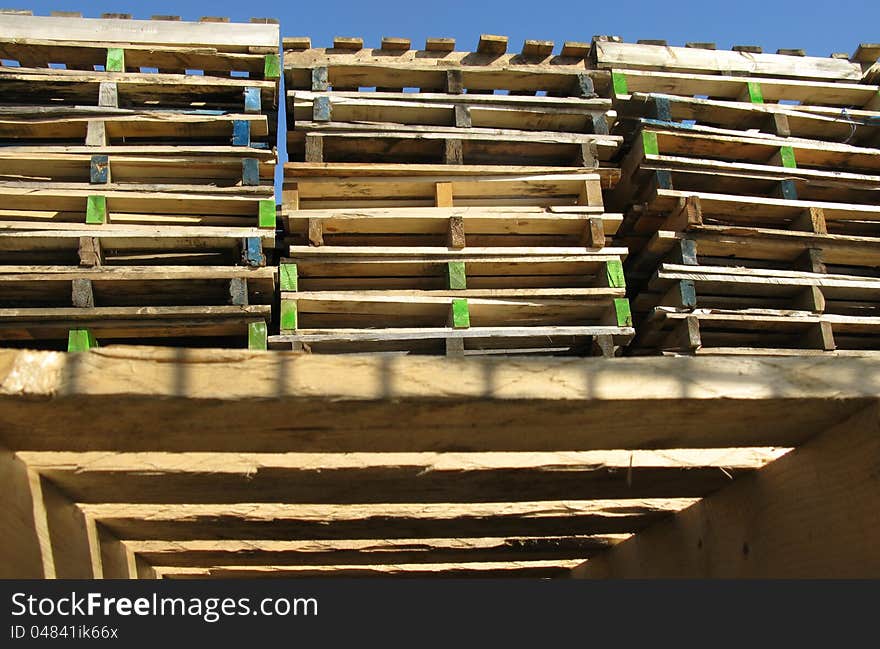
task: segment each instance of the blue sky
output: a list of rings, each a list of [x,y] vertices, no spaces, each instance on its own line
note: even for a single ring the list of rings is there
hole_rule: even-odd
[[[683,0],[660,2],[618,2],[603,0],[563,0],[539,2],[484,0],[451,0],[429,3],[424,0],[322,0],[302,2],[207,0],[152,0],[148,2],[60,0],[5,0],[5,6],[29,8],[37,15],[48,15],[50,10],[81,11],[85,17],[99,17],[102,12],[129,13],[135,18],[147,19],[153,14],[179,15],[185,20],[196,20],[203,15],[227,16],[234,21],[246,21],[251,17],[272,17],[280,20],[282,36],[310,36],[315,47],[330,46],[334,36],[362,36],[367,47],[378,46],[382,36],[408,37],[415,47],[422,47],[426,37],[456,37],[458,50],[474,50],[481,33],[508,35],[511,51],[518,51],[525,39],[554,40],[559,48],[564,40],[589,41],[594,34],[615,34],[630,42],[640,39],[665,39],[672,45],[683,45],[686,41],[716,42],[720,49],[737,44],[761,45],[768,53],[780,48],[804,48],[809,55],[826,56],[833,52],[852,53],[860,42],[880,42],[880,0],[840,0],[820,3],[807,0],[740,0],[732,2]],[[283,142],[279,152],[283,161],[285,153]]]

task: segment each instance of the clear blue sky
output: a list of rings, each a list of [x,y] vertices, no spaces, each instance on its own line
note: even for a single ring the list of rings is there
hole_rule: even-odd
[[[35,15],[48,15],[50,10],[81,11],[85,17],[99,17],[102,12],[129,13],[135,18],[147,19],[153,14],[179,15],[185,20],[196,20],[203,15],[228,16],[234,21],[246,21],[251,17],[272,17],[280,20],[282,36],[310,36],[315,47],[331,46],[334,36],[362,36],[367,47],[378,46],[382,36],[410,37],[415,47],[422,47],[426,37],[456,37],[458,50],[474,50],[481,32],[509,36],[511,51],[518,51],[525,39],[554,40],[558,50],[564,40],[589,41],[594,34],[615,34],[630,42],[640,39],[665,39],[672,45],[683,45],[686,41],[716,42],[720,49],[737,44],[761,45],[768,53],[780,48],[804,48],[809,55],[826,56],[833,52],[852,53],[860,42],[880,42],[880,0],[837,0],[829,3],[806,0],[668,0],[664,2],[628,2],[601,0],[565,0],[529,2],[513,0],[446,0],[440,3],[423,0],[313,0],[305,2],[268,0],[235,1],[227,0],[153,0],[148,2],[61,0],[3,0],[5,6],[31,9]],[[285,160],[286,149],[280,142],[280,159]]]

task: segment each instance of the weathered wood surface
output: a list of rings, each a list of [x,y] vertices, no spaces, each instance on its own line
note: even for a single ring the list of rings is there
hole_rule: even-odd
[[[12,450],[209,451],[536,451],[638,448],[710,448],[740,446],[794,446],[880,396],[880,364],[870,358],[822,359],[454,359],[366,357],[312,357],[289,353],[111,347],[75,355],[6,350],[0,353],[0,438]]]
[[[453,503],[328,505],[259,503],[218,504],[82,504],[82,510],[124,540],[276,540],[280,541],[334,539],[454,538],[517,536],[525,537],[626,534],[634,532],[696,502],[695,498],[645,499],[495,503]]]
[[[278,50],[280,29],[277,24],[231,23],[78,18],[33,16],[2,14],[0,18],[0,31],[6,40],[48,40],[69,44],[75,41],[90,43],[100,41],[109,44],[126,44],[181,45],[197,48],[212,48],[229,51],[247,51],[251,48],[269,48],[273,52]]]
[[[18,453],[21,459],[80,503],[214,503],[255,502],[278,503],[510,502],[531,500],[695,497],[714,491],[739,475],[758,469],[783,454],[786,449],[743,449],[683,450],[657,451],[609,451],[550,453],[302,454],[186,453]]]
[[[375,578],[392,576],[418,578],[432,577],[505,578],[544,578],[565,576],[576,565],[578,560],[559,560],[515,562],[486,562],[368,565],[333,565],[300,567],[282,566],[216,566],[208,568],[159,566],[154,567],[158,576],[166,579],[247,578],[271,578],[338,577],[364,577]]]
[[[596,41],[591,56],[599,68],[628,68],[684,72],[727,72],[766,76],[774,76],[815,79],[860,81],[862,75],[860,65],[845,60],[821,57],[797,57],[785,55],[676,47],[605,41]]]
[[[875,464],[880,450],[880,430],[876,403],[836,424],[795,451],[755,473],[736,482],[673,517],[650,528],[574,570],[574,576],[590,578],[877,578],[880,574],[880,508],[880,485]]]
[[[623,539],[628,535],[605,535],[599,536],[500,538],[351,540],[285,541],[130,541],[126,545],[134,552],[152,565],[167,567],[206,567],[230,565],[251,566],[282,565],[296,566],[329,565],[387,565],[404,564],[459,563],[511,561],[536,562],[556,560],[585,559]]]

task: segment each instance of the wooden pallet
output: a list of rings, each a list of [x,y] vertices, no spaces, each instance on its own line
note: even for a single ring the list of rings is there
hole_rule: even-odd
[[[384,128],[379,125],[350,123],[296,122],[293,131],[288,131],[288,152],[292,159],[308,162],[339,162],[434,163],[485,165],[496,164],[504,165],[571,166],[597,167],[601,162],[610,160],[617,152],[622,139],[613,136],[603,135],[515,131],[500,129],[465,129],[426,126],[403,128],[392,124]]]
[[[277,79],[280,75],[278,51],[279,27],[275,24],[250,24],[210,22],[152,21],[111,18],[96,19],[76,17],[36,17],[28,15],[0,14],[0,58],[16,62],[22,67],[46,67],[63,64],[66,69],[93,71],[97,69],[119,72],[137,72],[144,68],[179,73],[189,72],[212,76],[229,76],[233,73],[245,73],[253,79]]]
[[[286,88],[319,92],[332,88],[335,92],[363,88],[392,89],[417,88],[421,92],[442,92],[460,94],[466,91],[491,94],[497,91],[531,95],[542,93],[563,96],[590,96],[607,93],[609,82],[608,72],[589,70],[584,60],[590,45],[581,43],[567,43],[557,57],[552,55],[553,44],[527,47],[519,54],[506,54],[507,38],[483,35],[476,52],[455,51],[455,39],[429,39],[424,50],[412,50],[408,40],[389,45],[393,48],[364,49],[362,39],[339,39],[334,48],[312,49],[307,39],[283,39]]]
[[[317,254],[307,250],[281,264],[281,336],[272,338],[272,344],[290,344],[317,352],[397,351],[458,354],[486,352],[586,354],[595,347],[607,355],[633,335],[620,257],[612,254],[585,254],[528,256],[510,255],[421,255],[418,251],[402,249],[393,255],[374,250],[357,253]]]
[[[666,306],[696,309],[764,309],[810,311],[816,313],[868,316],[877,314],[880,307],[880,282],[877,277],[844,275],[729,266],[711,266],[663,263],[633,303],[634,312],[643,313],[657,306]]]
[[[211,110],[241,110],[246,101],[259,113],[263,106],[273,108],[277,101],[277,90],[275,82],[238,78],[224,78],[162,73],[123,73],[7,67],[0,67],[0,87],[4,98],[15,98],[15,104],[55,104],[105,106],[128,108],[195,108]]]
[[[832,142],[877,146],[880,136],[880,112],[855,109],[848,109],[715,100],[658,93],[634,93],[615,96],[614,111],[621,117],[615,132],[631,132],[635,126],[625,123],[630,120],[657,120],[663,122],[692,122],[701,125],[730,129],[757,131],[764,135],[804,138]]]
[[[66,266],[17,266],[0,266],[0,301],[5,307],[22,308],[38,308],[84,306],[218,306],[233,303],[256,304],[272,304],[277,270],[271,267],[255,268],[228,266],[99,266],[82,268]]]
[[[335,209],[340,208],[485,206],[502,207],[522,205],[537,206],[571,206],[574,212],[589,207],[601,212],[603,187],[611,187],[617,178],[617,170],[598,170],[543,168],[517,166],[443,165],[286,163],[282,198],[283,210]]]
[[[824,274],[828,273],[870,278],[880,264],[880,249],[877,238],[817,233],[808,231],[747,227],[729,227],[703,224],[691,226],[684,232],[662,230],[655,233],[639,254],[630,258],[627,270],[627,277],[631,285],[639,287],[651,277],[662,263],[766,269]]]
[[[519,290],[541,289],[543,297],[552,297],[556,291],[619,297],[624,296],[622,291],[607,291],[624,287],[621,262],[625,250],[611,248],[586,252],[553,252],[549,249],[531,255],[494,251],[481,254],[467,251],[430,255],[414,249],[400,249],[392,253],[378,248],[347,249],[343,248],[319,249],[304,247],[291,249],[291,258],[282,261],[282,273],[291,273],[291,284],[303,291],[342,290],[351,289],[377,291],[439,291],[446,295],[451,290],[463,297],[520,297]]]
[[[608,99],[543,97],[506,95],[382,92],[316,92],[292,90],[287,93],[288,123],[293,125],[297,122],[328,122],[357,123],[362,122],[416,126],[416,125],[481,129],[504,129],[518,131],[541,131],[607,134],[613,120],[613,113],[609,114],[611,103]]]
[[[880,207],[875,205],[786,199],[660,189],[652,189],[648,195],[648,202],[629,213],[617,235],[638,249],[659,230],[681,231],[708,225],[717,225],[729,228],[769,230],[823,236],[830,234],[852,237],[863,242],[875,239],[878,234],[877,222],[880,218]]]
[[[0,220],[0,263],[6,265],[65,264],[79,264],[83,266],[138,264],[236,265],[261,266],[266,264],[266,254],[274,245],[275,238],[273,230],[243,227],[104,224],[98,227],[65,223],[40,223]]]
[[[627,201],[634,201],[635,206],[643,205],[650,201],[656,189],[674,190],[683,194],[699,194],[734,195],[741,198],[775,198],[828,205],[874,207],[877,201],[877,175],[805,169],[790,170],[777,166],[719,162],[703,159],[690,159],[663,156],[656,164],[649,163],[640,166],[635,184],[639,189],[630,199],[621,191],[609,197],[609,206],[625,211]],[[756,215],[756,220],[761,220],[760,215]]]
[[[0,197],[3,207],[0,212],[4,220],[15,220],[75,223],[78,227],[84,223],[99,226],[106,223],[201,225],[275,228],[275,203],[273,198],[262,198],[265,192],[231,193],[216,192],[201,186],[183,187],[174,192],[164,191],[158,192],[148,186],[138,185],[112,188],[83,186],[78,183],[33,183],[22,181],[0,183]]]
[[[403,246],[443,250],[510,247],[550,249],[554,248],[581,249],[585,247],[601,248],[616,232],[622,218],[621,214],[609,214],[585,206],[577,211],[565,211],[552,207],[513,206],[509,207],[478,207],[348,208],[283,211],[285,242],[292,246],[313,245],[327,251],[328,246],[393,248]]]
[[[264,350],[275,290],[277,269],[224,266],[115,266],[96,265],[89,267],[0,265],[0,340],[5,344],[55,347],[66,338],[69,351],[83,351],[106,341],[143,343],[162,339],[164,345],[214,344],[231,345],[246,343],[251,348]]]
[[[163,109],[151,110],[135,110],[98,107],[7,106],[0,108],[0,142],[4,145],[36,144],[46,146],[51,144],[66,145],[86,144],[94,146],[118,144],[129,145],[195,144],[202,145],[231,145],[240,138],[245,141],[234,146],[270,149],[270,125],[266,115],[192,110],[171,111]],[[103,124],[103,133],[96,133],[98,123]]]
[[[124,344],[154,344],[188,346],[246,346],[264,350],[271,305],[248,305],[244,306],[187,306],[62,308],[0,308],[0,340],[5,345],[13,344],[18,346],[59,348],[67,340],[67,350],[76,352],[88,350],[111,341]]]
[[[418,247],[421,251],[508,247],[552,249],[559,246],[571,248],[602,248],[620,223],[620,215],[603,213],[601,189],[613,182],[613,175],[566,168],[559,173],[543,173],[550,170],[525,167],[421,166],[397,165],[330,165],[289,163],[285,168],[284,201],[281,214],[287,241],[290,245],[339,246]]]
[[[756,164],[768,163],[788,169],[804,168],[869,172],[880,170],[880,149],[816,140],[810,140],[763,135],[705,127],[683,127],[674,123],[662,123],[652,122],[642,126],[636,133],[629,159],[622,164],[626,168],[631,168],[641,162],[645,155],[667,155],[694,158],[732,161]]]
[[[207,191],[209,186],[219,194],[234,193],[272,198],[273,192],[275,158],[273,152],[229,147],[157,147],[117,146],[95,147],[60,147],[51,146],[16,146],[0,147],[0,182],[40,182],[48,184],[87,185],[96,190],[107,189],[157,191]]]
[[[804,311],[761,309],[743,311],[723,309],[701,309],[686,311],[665,307],[656,307],[652,315],[643,321],[639,330],[641,336],[632,353],[654,353],[658,350],[681,353],[758,354],[782,355],[799,354],[819,354],[827,352],[861,350],[875,351],[880,349],[880,318],[873,316],[851,316],[831,314],[817,314]]]

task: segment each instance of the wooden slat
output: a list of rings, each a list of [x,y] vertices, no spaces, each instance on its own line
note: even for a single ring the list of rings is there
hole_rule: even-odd
[[[601,41],[594,44],[598,66],[609,68],[633,68],[663,70],[680,72],[723,71],[769,76],[857,81],[861,79],[861,71],[858,65],[847,61],[820,57],[793,57],[777,54],[735,52],[730,51],[634,44],[618,42]]]
[[[361,503],[424,502],[511,502],[525,500],[699,497],[724,485],[736,475],[758,469],[786,451],[771,449],[723,449],[719,450],[618,451],[544,454],[305,454],[191,454],[19,453],[20,458],[79,502],[182,503],[243,502]]]
[[[51,39],[63,42],[85,41],[90,42],[97,40],[109,43],[124,43],[166,45],[186,45],[192,47],[209,47],[231,50],[253,47],[266,47],[277,48],[279,40],[279,29],[278,25],[239,23],[219,24],[215,22],[163,22],[157,25],[156,21],[82,18],[74,20],[64,17],[38,17],[3,14],[0,18],[0,30],[4,38],[20,40],[33,39]]]
[[[638,530],[696,502],[694,498],[672,499],[605,501],[549,501],[510,503],[461,504],[451,503],[427,504],[295,505],[249,503],[216,505],[84,504],[82,510],[125,540],[164,540],[169,541],[226,539],[253,540],[382,539],[413,538],[472,538],[514,536],[530,537],[549,536],[627,534]]]
[[[441,563],[433,564],[399,564],[387,566],[365,565],[339,565],[299,567],[279,566],[217,566],[209,568],[179,568],[156,565],[156,571],[159,576],[166,579],[247,578],[297,578],[334,576],[339,577],[366,577],[370,578],[400,576],[411,577],[437,577],[520,578],[524,577],[537,578],[560,577],[566,575],[570,569],[576,565],[577,560],[562,560],[558,561]]]
[[[277,541],[129,541],[126,545],[139,556],[156,566],[205,567],[229,565],[253,566],[270,565],[302,566],[323,565],[382,565],[522,561],[526,562],[577,559],[582,560],[624,539],[626,535],[601,536],[429,539]]]

